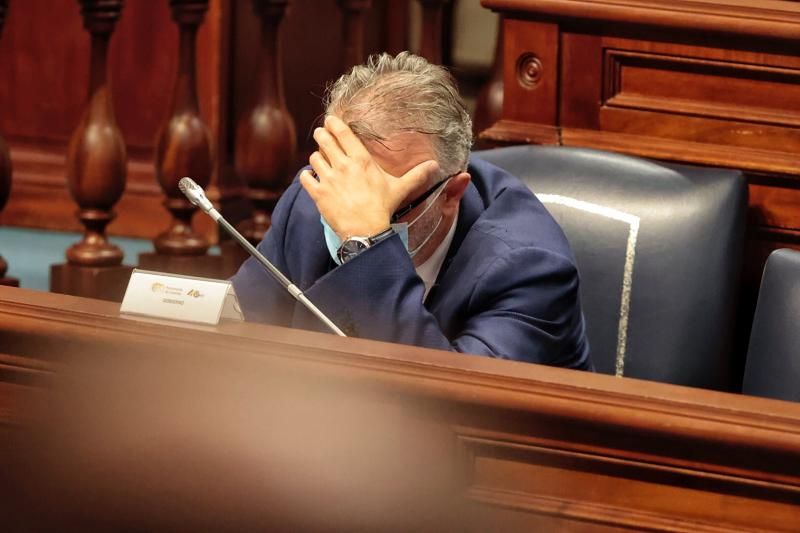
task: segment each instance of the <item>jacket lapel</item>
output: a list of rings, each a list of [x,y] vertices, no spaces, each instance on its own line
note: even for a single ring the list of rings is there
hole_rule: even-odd
[[[453,259],[460,249],[467,234],[484,209],[484,204],[475,186],[471,182],[461,200],[454,236],[436,280],[425,302],[425,307],[435,314],[435,309],[443,294],[449,289],[443,284],[448,269]]]

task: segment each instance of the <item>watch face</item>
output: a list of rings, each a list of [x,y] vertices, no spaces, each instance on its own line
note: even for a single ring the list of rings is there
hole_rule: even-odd
[[[358,237],[351,237],[344,241],[338,251],[339,258],[342,263],[346,262],[371,246],[366,238]]]

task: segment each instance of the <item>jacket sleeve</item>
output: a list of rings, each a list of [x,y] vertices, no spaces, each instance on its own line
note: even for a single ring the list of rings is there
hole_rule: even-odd
[[[290,325],[294,304],[294,300],[278,282],[251,256],[245,261],[237,272],[231,279],[241,308],[247,321],[286,326]],[[272,224],[257,249],[285,275],[289,276],[288,267],[284,252],[284,241],[289,217],[300,190],[299,184],[296,179],[281,197],[272,215]]]
[[[517,249],[486,262],[482,272],[474,273],[474,278],[465,280],[460,289],[468,292],[467,303],[458,311],[460,318],[457,331],[443,332],[436,319],[423,304],[424,286],[399,238],[395,236],[380,243],[322,277],[306,291],[307,295],[349,335],[507,359],[566,366],[583,366],[585,361],[573,361],[583,350],[583,324],[578,301],[578,275],[573,263],[555,253],[536,248]]]
[[[579,300],[579,281],[577,269],[572,261],[554,252],[538,248],[523,248],[513,250],[495,259],[480,278],[470,299],[466,321],[455,344],[460,351],[516,360],[573,368],[591,368],[584,330],[584,323]]]

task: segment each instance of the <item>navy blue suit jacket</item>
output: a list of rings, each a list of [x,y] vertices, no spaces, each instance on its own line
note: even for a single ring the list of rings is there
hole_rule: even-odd
[[[434,287],[423,304],[424,285],[399,237],[395,235],[337,267],[327,251],[317,207],[296,179],[281,198],[273,214],[272,226],[258,248],[348,335],[508,359],[583,369],[592,369],[578,293],[579,280],[574,258],[563,232],[536,197],[517,178],[484,161],[472,157],[469,170],[473,180],[462,198],[454,237]],[[246,320],[324,331],[326,327],[297,302],[251,258],[246,261],[232,279]]]

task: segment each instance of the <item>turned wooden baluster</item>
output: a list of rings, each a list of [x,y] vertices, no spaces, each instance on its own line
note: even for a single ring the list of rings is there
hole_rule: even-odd
[[[1,212],[6,203],[10,194],[12,171],[11,161],[9,151],[4,139],[0,135],[0,210]],[[0,285],[5,285],[18,286],[19,283],[17,279],[5,276],[8,266],[6,262],[0,254]],[[0,37],[2,32],[8,7],[8,0],[0,0]]]
[[[343,37],[342,72],[349,70],[352,66],[360,64],[364,61],[364,40],[366,11],[371,8],[371,0],[338,0],[338,4],[343,14]]]
[[[449,0],[419,0],[422,7],[422,39],[420,49],[420,54],[433,64],[440,64],[442,60],[443,13],[443,6]]]
[[[210,182],[212,170],[212,148],[210,131],[200,116],[197,95],[196,66],[196,44],[198,27],[203,23],[208,7],[208,0],[169,0],[173,20],[180,28],[179,63],[170,116],[159,132],[156,147],[156,176],[167,197],[164,204],[172,216],[170,226],[153,240],[156,253],[140,254],[139,265],[147,269],[210,277],[219,277],[222,258],[205,255],[210,244],[205,237],[192,229],[191,220],[197,210],[179,190],[178,183],[182,177],[188,176],[205,189]]]
[[[67,176],[70,193],[79,206],[78,217],[85,227],[84,238],[66,251],[67,265],[54,265],[51,270],[51,291],[110,299],[121,299],[131,268],[122,266],[123,252],[106,238],[105,229],[114,217],[113,208],[124,192],[126,177],[126,146],[114,117],[110,87],[107,81],[107,58],[109,43],[123,8],[124,0],[79,0],[85,29],[91,34],[91,56],[88,106],[70,142],[67,160]]]
[[[196,209],[180,191],[178,187],[179,180],[187,175],[205,189],[210,181],[212,169],[211,138],[210,131],[200,116],[197,95],[196,68],[196,39],[198,27],[203,23],[208,6],[208,0],[170,0],[173,19],[180,27],[180,40],[178,73],[173,97],[171,117],[159,132],[156,157],[156,176],[167,197],[165,205],[173,217],[170,227],[153,241],[159,253],[170,255],[202,255],[208,250],[209,244],[205,238],[191,228],[191,219]]]
[[[295,125],[287,110],[284,98],[279,37],[279,28],[289,0],[253,0],[252,4],[261,24],[261,61],[257,76],[256,86],[259,92],[256,104],[241,119],[237,128],[235,163],[236,172],[247,184],[254,209],[252,217],[240,224],[239,228],[246,238],[254,244],[259,242],[270,225],[270,216],[279,197],[291,181],[295,171],[296,145]]]

